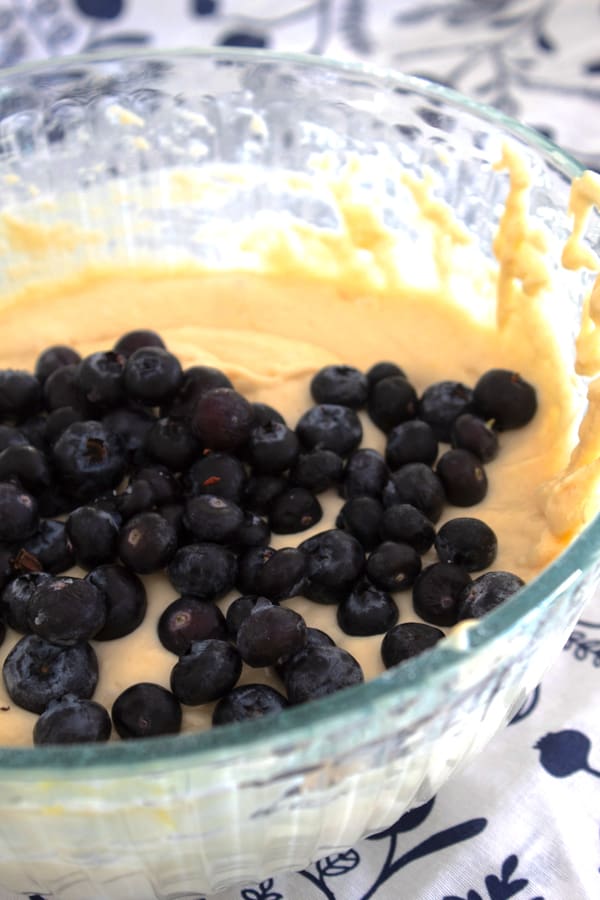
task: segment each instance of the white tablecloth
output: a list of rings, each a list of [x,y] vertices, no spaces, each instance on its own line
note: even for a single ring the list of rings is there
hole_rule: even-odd
[[[589,166],[600,168],[600,2],[594,0],[238,0],[0,0],[0,65],[99,48],[134,45],[172,47],[232,43],[320,53],[337,58],[362,59],[442,80],[543,130]],[[402,817],[393,827],[345,852],[328,857],[300,873],[269,877],[258,884],[219,893],[219,900],[459,900],[589,900],[600,897],[600,723],[594,701],[600,689],[600,598],[588,608],[556,664],[514,721],[481,756],[453,778],[431,802]]]

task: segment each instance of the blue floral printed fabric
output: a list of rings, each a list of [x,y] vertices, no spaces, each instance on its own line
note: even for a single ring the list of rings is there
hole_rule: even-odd
[[[590,167],[600,168],[600,2],[596,0],[312,0],[121,0],[0,0],[0,67],[57,55],[111,48],[236,45],[298,51],[371,62],[434,78],[495,106],[544,131]],[[265,871],[263,881],[219,893],[218,900],[483,900],[589,900],[600,897],[600,723],[593,701],[600,691],[600,597],[579,622],[554,667],[509,726],[477,759],[450,780],[433,800],[401,817],[393,826],[354,847],[321,860],[299,873],[273,876]]]

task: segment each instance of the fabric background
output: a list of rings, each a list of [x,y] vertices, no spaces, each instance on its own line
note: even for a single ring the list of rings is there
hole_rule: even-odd
[[[360,59],[435,78],[498,107],[547,133],[590,167],[600,168],[600,1],[591,0],[276,0],[0,0],[0,65],[110,47],[141,46],[170,47],[237,44],[316,53],[344,59]],[[219,893],[219,900],[475,900],[589,900],[600,897],[600,724],[595,703],[600,685],[600,597],[585,612],[555,665],[512,723],[481,756],[452,778],[433,801],[405,815],[392,827],[345,852],[326,858],[300,873],[271,877],[267,871],[261,883]]]

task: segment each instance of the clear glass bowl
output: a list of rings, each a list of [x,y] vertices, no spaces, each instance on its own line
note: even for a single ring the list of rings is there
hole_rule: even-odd
[[[455,769],[477,752],[514,713],[559,652],[585,603],[600,581],[600,521],[595,521],[534,582],[455,641],[442,642],[431,652],[371,682],[260,723],[171,738],[74,748],[0,749],[0,889],[80,900],[193,897],[284,870],[296,870],[389,825],[410,807],[427,801]],[[292,199],[279,188],[276,171],[306,172],[312,153],[328,150],[341,165],[351,153],[372,161],[384,212],[394,228],[396,186],[385,179],[385,159],[397,159],[418,176],[428,167],[445,173],[441,195],[488,255],[507,187],[506,178],[491,171],[504,139],[511,138],[532,170],[531,216],[547,224],[558,242],[568,234],[567,201],[570,181],[581,167],[541,136],[442,87],[398,74],[302,57],[230,50],[79,58],[7,72],[0,77],[0,172],[2,213],[35,214],[40,225],[66,220],[102,234],[92,246],[61,246],[39,258],[35,277],[68,271],[93,261],[158,254],[167,262],[189,257],[221,264],[231,260],[221,242],[197,243],[193,226],[210,219],[224,224],[294,203],[294,215],[312,224],[326,222],[332,213],[320,195]],[[208,209],[195,201],[169,208],[161,191],[161,173],[175,166],[202,167],[216,162],[255,167],[256,186]],[[569,307],[565,338],[571,353],[583,296],[591,284],[589,273],[560,273]],[[92,203],[125,179],[144,188],[131,194],[126,208]],[[11,288],[20,259],[17,252],[0,271],[0,289]],[[599,218],[591,217],[587,241],[599,244]],[[141,216],[147,226],[138,234],[133,225]]]

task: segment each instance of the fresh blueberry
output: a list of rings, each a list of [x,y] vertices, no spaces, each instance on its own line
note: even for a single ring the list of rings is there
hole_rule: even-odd
[[[44,442],[47,447],[51,447],[56,441],[68,426],[82,419],[81,411],[70,406],[65,406],[53,410],[46,416],[44,431]]]
[[[132,739],[179,733],[181,729],[182,714],[179,702],[172,693],[160,685],[154,683],[142,682],[127,687],[114,701],[111,712],[113,724],[118,735],[124,739]]]
[[[268,545],[271,538],[271,530],[266,519],[254,512],[250,511],[243,512],[243,518],[242,522],[236,531],[233,537],[232,543],[241,551],[248,548]]]
[[[341,648],[335,647],[312,647],[297,654],[292,662],[285,667],[284,680],[289,702],[294,705],[329,695],[339,690],[364,682],[364,676],[360,665],[352,655]]]
[[[376,383],[380,381],[384,378],[398,376],[405,377],[405,372],[395,363],[388,361],[380,361],[372,366],[367,372],[367,379],[369,391],[369,393]]]
[[[275,534],[295,534],[309,529],[319,522],[323,513],[321,505],[318,500],[312,493],[301,487],[292,487],[285,490],[277,496],[271,504],[268,511],[270,527]]]
[[[150,511],[137,514],[127,521],[120,531],[118,541],[118,554],[123,564],[133,571],[139,574],[148,574],[159,570],[168,564],[173,557],[177,548],[177,535],[172,525],[159,513]]]
[[[385,541],[375,548],[368,558],[366,564],[366,574],[375,586],[385,591],[403,590],[412,585],[420,572],[422,566],[420,556],[409,544],[390,541]]]
[[[408,463],[392,473],[383,494],[383,502],[386,507],[398,504],[409,504],[417,508],[429,519],[434,523],[438,521],[446,501],[446,497],[443,484],[439,477],[425,463]]]
[[[301,550],[289,547],[276,550],[272,555],[264,556],[264,564],[256,570],[254,584],[254,592],[273,601],[277,601],[301,594],[303,589],[306,560]]]
[[[521,377],[519,373],[503,369],[492,369],[482,375],[475,386],[474,393],[474,403],[476,412],[486,421],[493,421],[494,427],[500,431],[522,427],[530,422],[537,410],[537,396],[535,388]]]
[[[28,603],[28,618],[30,629],[33,633],[55,644],[68,647],[92,639],[104,625],[106,617],[106,606],[104,596],[91,582],[85,579],[65,576],[39,581]]]
[[[459,415],[470,411],[473,401],[473,390],[460,382],[454,381],[442,381],[430,385],[423,393],[419,401],[418,416],[430,426],[437,441],[450,442],[453,423]]]
[[[383,540],[395,541],[409,544],[418,554],[423,554],[429,550],[435,541],[435,529],[433,523],[418,509],[410,504],[399,503],[388,507],[384,510],[381,522],[380,534]]]
[[[166,467],[159,463],[155,463],[141,466],[132,474],[131,482],[144,481],[150,486],[154,504],[158,506],[176,501],[180,498],[181,492],[181,487],[180,483],[174,474]],[[218,493],[216,490],[210,493]]]
[[[365,553],[359,541],[351,535],[337,529],[331,529],[320,533],[302,542],[298,547],[306,556],[305,583],[304,594],[310,599],[324,604],[337,603],[346,595],[363,573],[365,566]]]
[[[271,423],[277,423],[285,425],[286,423],[284,418],[279,411],[267,404],[253,401],[252,406],[254,414],[254,419],[255,425],[267,425]]]
[[[126,358],[118,353],[110,351],[99,351],[86,356],[79,365],[79,384],[86,399],[92,404],[104,407],[115,407],[124,401],[123,377]]]
[[[46,745],[103,742],[109,739],[112,728],[110,716],[105,708],[97,702],[68,694],[62,698],[51,701],[35,723],[33,731],[33,742],[35,746]]]
[[[93,695],[98,679],[98,662],[92,647],[86,642],[67,647],[52,643],[37,635],[23,636],[14,646],[6,658],[3,668],[3,677],[8,694],[16,705],[40,715],[52,700],[56,700],[68,693],[87,700]]]
[[[166,349],[165,344],[159,334],[154,331],[147,329],[136,329],[123,334],[116,342],[112,350],[116,353],[127,358],[139,349],[151,347]]]
[[[252,467],[255,473],[270,474],[277,475],[292,467],[296,461],[299,453],[299,441],[296,433],[280,422],[272,421],[267,423],[255,425],[251,431],[245,449],[245,453],[247,460]]]
[[[144,444],[144,449],[149,457],[163,464],[174,472],[179,472],[188,468],[201,453],[201,447],[186,421],[173,417],[162,417],[153,423],[146,434]]]
[[[208,391],[217,388],[226,388],[233,389],[233,385],[228,377],[219,369],[207,366],[194,366],[185,370],[177,392],[169,404],[168,411],[170,416],[189,420],[193,413],[197,400]]]
[[[283,663],[304,648],[306,640],[306,625],[303,618],[294,610],[274,604],[269,606],[264,605],[256,606],[240,624],[236,638],[236,646],[244,662],[250,666],[259,668]]]
[[[143,583],[139,577],[121,565],[110,563],[98,566],[89,571],[85,578],[103,595],[106,611],[106,618],[103,626],[95,635],[94,639],[102,641],[118,639],[127,635],[134,631],[144,619],[147,607],[146,591]]]
[[[49,412],[64,407],[70,407],[79,412],[82,417],[86,415],[89,406],[79,382],[79,366],[75,364],[61,366],[53,371],[44,381],[42,390],[44,406]]]
[[[167,567],[167,574],[172,584],[180,594],[192,594],[202,599],[216,599],[225,595],[235,584],[237,572],[237,561],[234,553],[222,545],[205,542],[185,546],[179,549]]]
[[[476,518],[466,517],[459,517],[447,521],[439,530],[435,540],[435,548],[440,562],[455,563],[469,572],[481,570],[491,566],[496,556],[498,543],[494,531],[484,522]]]
[[[367,377],[356,368],[345,365],[329,365],[318,371],[311,380],[310,389],[314,402],[318,404],[337,404],[357,410],[364,406],[367,400],[368,392],[368,384]]]
[[[238,650],[226,641],[215,639],[207,639],[193,643],[187,653],[180,658],[171,671],[170,684],[174,695],[182,704],[194,706],[217,700],[231,691],[239,679],[242,669],[242,659]]]
[[[370,418],[382,431],[387,432],[401,423],[415,417],[417,412],[418,400],[416,392],[413,386],[404,376],[396,375],[383,378],[375,382],[370,390],[367,407]]]
[[[112,562],[116,558],[119,527],[114,516],[104,510],[91,506],[81,506],[71,512],[66,522],[66,531],[78,564],[87,568],[92,568],[100,564]]]
[[[175,356],[161,347],[145,347],[136,350],[128,357],[124,371],[124,387],[129,399],[151,406],[157,406],[168,401],[175,395],[182,378],[182,370],[179,362]]]
[[[319,648],[326,647],[336,647],[335,642],[329,635],[319,629],[311,627],[307,627],[306,632],[306,638],[304,646],[299,652],[280,664],[277,664],[274,668],[277,673],[284,682],[285,680],[285,671],[289,666],[293,666],[296,659],[302,657],[306,652],[315,647]]]
[[[470,584],[466,585],[459,596],[458,620],[474,618],[479,618],[502,603],[524,586],[524,581],[515,574],[503,571],[486,572],[477,578]]]
[[[186,527],[196,540],[220,543],[226,543],[232,541],[244,521],[244,514],[237,504],[226,498],[208,494],[203,494],[189,498],[185,504],[184,523]]]
[[[49,518],[40,521],[39,529],[31,536],[20,543],[20,551],[26,552],[28,556],[36,560],[42,570],[52,574],[58,574],[72,567],[75,563],[75,558],[72,547],[68,539],[65,523],[58,520]],[[27,567],[31,567],[31,558],[28,562]]]
[[[457,418],[453,425],[451,435],[451,443],[454,448],[466,450],[472,453],[485,464],[496,457],[499,449],[498,434],[481,418],[471,413],[464,413]]]
[[[39,380],[33,375],[25,371],[9,369],[1,369],[0,374],[0,417],[21,420],[37,412],[41,407],[42,394]]]
[[[119,407],[105,414],[102,418],[102,423],[108,432],[117,434],[121,441],[125,454],[130,461],[136,463],[142,459],[147,435],[156,418],[149,412],[143,409],[134,409],[127,407]]]
[[[126,469],[126,459],[120,439],[115,433],[109,431],[98,421],[91,420],[75,423],[66,428],[54,445],[52,452],[53,461],[62,484],[73,496],[83,501],[87,500],[110,488],[115,487],[124,476]]]
[[[19,429],[27,439],[27,443],[32,446],[43,452],[47,451],[46,436],[46,430],[47,418],[46,414],[38,413],[20,422]]]
[[[22,432],[18,429],[10,425],[0,424],[0,452],[4,451],[8,447],[28,445],[28,441]]]
[[[192,596],[184,596],[178,598],[168,605],[159,618],[157,626],[157,634],[162,645],[171,652],[179,656],[187,653],[193,643],[207,639],[227,640],[228,634],[225,618],[219,607],[209,601],[200,600]]]
[[[213,711],[212,720],[212,725],[222,725],[253,720],[281,711],[289,705],[287,699],[275,689],[267,685],[261,684],[245,684],[235,688],[218,701]]]
[[[9,581],[2,591],[0,609],[2,613],[2,617],[10,627],[22,634],[30,633],[28,614],[30,600],[40,583],[51,578],[51,574],[37,571],[20,574]]]
[[[463,507],[475,505],[483,500],[487,493],[488,486],[487,475],[479,459],[468,451],[460,449],[450,449],[443,454],[438,461],[436,471],[443,485],[448,502],[456,506]]]
[[[243,395],[229,388],[215,388],[199,396],[192,413],[191,424],[193,432],[203,446],[218,451],[230,451],[241,447],[249,438],[254,422],[254,411],[252,405]]]
[[[350,408],[335,404],[322,404],[310,408],[300,417],[295,430],[305,450],[320,449],[328,449],[343,457],[347,456],[354,450],[358,448],[362,440],[363,432],[360,420],[356,412]]]
[[[15,484],[8,482],[0,482],[0,540],[9,543],[25,540],[37,531],[39,525],[38,506],[34,497]]]
[[[115,495],[115,507],[117,515],[114,519],[122,524],[138,514],[151,511],[155,504],[155,495],[151,484],[144,479],[137,478],[137,479],[130,481],[126,487]]]
[[[274,556],[277,551],[272,547],[264,545],[250,548],[244,552],[239,557],[236,578],[236,586],[240,592],[245,595],[256,595],[260,593],[257,587],[259,574],[268,561]]]
[[[76,365],[80,362],[81,358],[79,353],[71,347],[64,345],[53,345],[42,352],[39,356],[36,362],[34,371],[36,376],[40,382],[44,382],[54,371],[66,365]]]
[[[397,621],[399,614],[398,607],[389,593],[384,590],[378,588],[365,579],[359,582],[351,592],[340,603],[337,610],[337,621],[341,629],[347,634],[355,636],[366,636],[386,633]]]
[[[290,487],[289,480],[282,475],[252,475],[248,480],[245,486],[243,496],[243,505],[254,512],[267,515],[272,504],[278,496]]]
[[[343,475],[343,481],[341,489],[342,496],[346,498],[361,496],[369,496],[380,498],[384,488],[389,478],[389,471],[385,461],[379,452],[368,448],[357,450],[351,454],[347,461]]]
[[[340,510],[336,519],[336,527],[347,532],[356,538],[367,552],[373,550],[380,541],[380,532],[383,515],[383,507],[379,500],[371,496],[356,496],[346,501]]]
[[[51,472],[45,454],[39,449],[28,444],[10,446],[0,452],[0,481],[7,481],[17,479],[24,489],[36,496],[44,490],[50,487],[52,479]]]
[[[395,625],[386,633],[381,646],[381,652],[382,660],[386,668],[390,668],[432,647],[445,636],[443,631],[431,625],[415,622],[408,622]]]
[[[226,619],[227,631],[231,638],[235,640],[240,626],[244,619],[259,605],[269,606],[273,605],[272,601],[257,595],[247,594],[238,597],[232,601],[227,610]]]
[[[389,432],[386,446],[385,457],[386,462],[390,469],[395,470],[406,464],[417,462],[432,465],[438,456],[438,442],[430,425],[420,419],[413,419],[398,425]]]
[[[295,464],[290,473],[290,481],[294,484],[305,488],[315,494],[325,491],[339,484],[343,476],[344,464],[342,457],[330,450],[324,449],[315,449],[299,455]]]
[[[423,569],[413,585],[413,605],[415,613],[426,622],[434,625],[445,626],[453,626],[458,620],[458,613],[461,593],[465,587],[471,583],[471,579],[468,573],[458,565],[447,563],[435,563]]]

